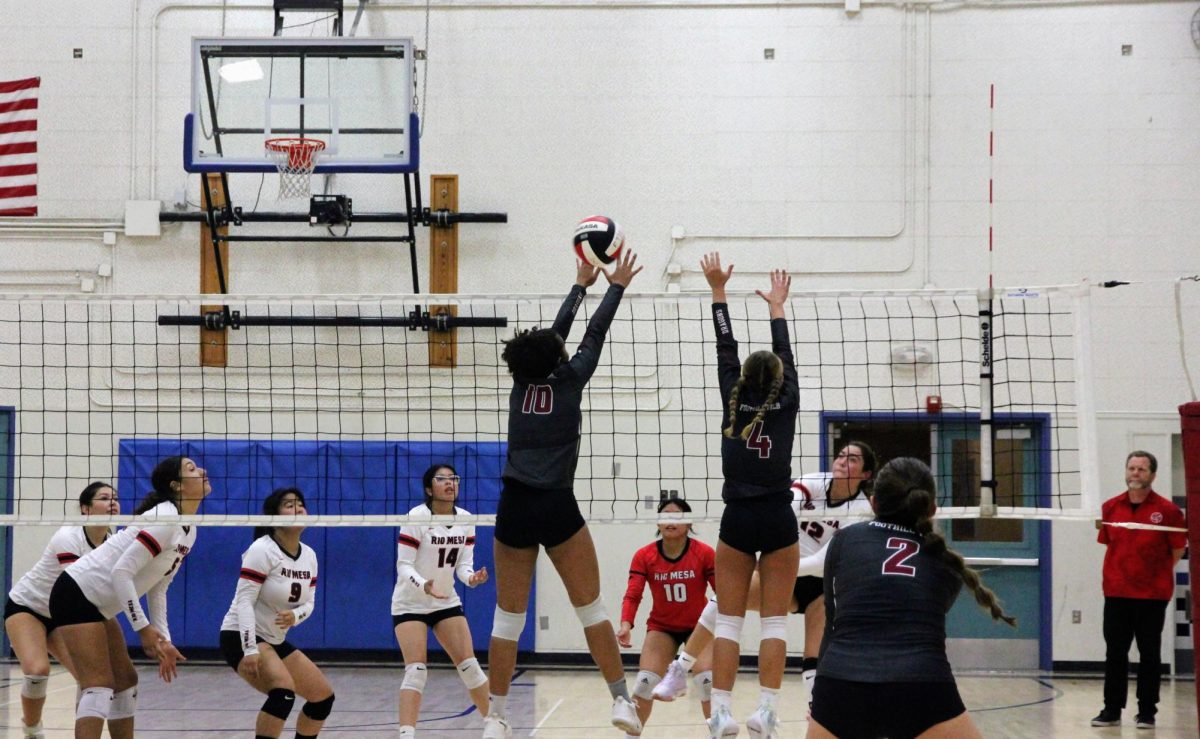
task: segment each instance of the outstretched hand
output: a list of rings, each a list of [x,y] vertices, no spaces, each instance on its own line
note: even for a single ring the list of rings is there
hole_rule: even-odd
[[[702,257],[700,264],[705,277],[712,291],[713,301],[717,303],[722,303],[726,302],[725,286],[732,274],[734,267],[731,263],[727,268],[722,269],[719,252],[710,252]]]
[[[600,269],[583,260],[577,259],[577,273],[576,284],[585,288],[589,287],[595,283],[600,273]]]
[[[643,268],[642,266],[636,266],[637,256],[630,249],[625,249],[615,267],[609,272],[605,272],[606,277],[611,284],[620,285],[627,288],[631,281]]]
[[[763,298],[770,305],[770,318],[784,318],[783,307],[787,300],[790,290],[791,278],[785,270],[780,269],[771,271],[771,287],[769,291],[756,290],[756,294]]]

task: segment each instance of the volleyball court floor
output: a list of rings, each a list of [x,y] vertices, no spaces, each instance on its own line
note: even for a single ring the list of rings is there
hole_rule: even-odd
[[[1192,680],[1164,680],[1156,732],[1137,730],[1132,721],[1135,711],[1126,709],[1122,728],[1093,729],[1088,722],[1101,708],[1102,680],[1097,677],[971,673],[957,677],[962,697],[985,737],[1011,739],[1138,736],[1165,739],[1198,737],[1195,686]],[[222,664],[182,664],[177,682],[164,685],[149,665],[139,665],[141,684],[136,734],[139,739],[205,739],[252,736],[255,716],[263,699]],[[622,735],[608,724],[610,702],[605,687],[595,670],[524,669],[514,682],[508,706],[516,737],[543,737],[547,739],[600,739]],[[324,668],[337,693],[335,708],[321,736],[336,739],[395,739],[397,693],[404,672],[397,666],[349,667],[340,665]],[[418,737],[455,739],[479,736],[482,724],[456,674],[448,669],[431,668],[418,727]],[[671,704],[657,703],[643,736],[649,739],[702,739],[707,736],[696,697],[692,694]],[[48,739],[66,739],[72,735],[75,683],[58,665],[54,665],[43,722]],[[20,670],[14,663],[0,664],[6,679],[0,697],[0,738],[20,739]],[[802,739],[807,727],[798,674],[787,675],[781,701],[783,739]],[[735,691],[735,716],[748,717],[758,703],[755,675],[743,671]],[[294,714],[283,737],[293,737]]]

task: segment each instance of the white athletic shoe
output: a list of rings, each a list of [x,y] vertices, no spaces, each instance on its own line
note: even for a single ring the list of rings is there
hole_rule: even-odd
[[[760,706],[756,711],[747,721],[746,725],[751,739],[776,739],[777,717],[775,711],[764,706]]]
[[[482,739],[511,739],[512,735],[512,730],[508,722],[504,716],[497,714],[490,714],[485,718]]]
[[[739,736],[739,726],[726,708],[713,712],[711,719],[707,722],[709,727],[710,739],[728,739]]]
[[[687,671],[678,660],[673,660],[669,665],[666,675],[653,690],[652,694],[654,699],[669,702],[687,694]]]
[[[618,696],[613,701],[611,722],[613,726],[632,734],[640,734],[643,726],[637,715],[636,707],[632,701],[622,696]]]

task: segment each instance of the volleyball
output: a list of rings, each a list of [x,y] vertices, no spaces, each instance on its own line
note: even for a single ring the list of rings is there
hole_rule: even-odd
[[[591,216],[582,220],[576,227],[573,240],[574,249],[579,259],[597,267],[602,267],[609,264],[619,257],[624,243],[624,234],[616,222],[606,216]]]

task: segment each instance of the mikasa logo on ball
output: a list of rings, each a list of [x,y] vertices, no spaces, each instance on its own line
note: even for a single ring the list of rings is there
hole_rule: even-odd
[[[620,256],[624,240],[624,235],[616,222],[606,216],[589,216],[578,223],[574,232],[573,247],[579,259],[596,267],[602,267],[611,263]]]

